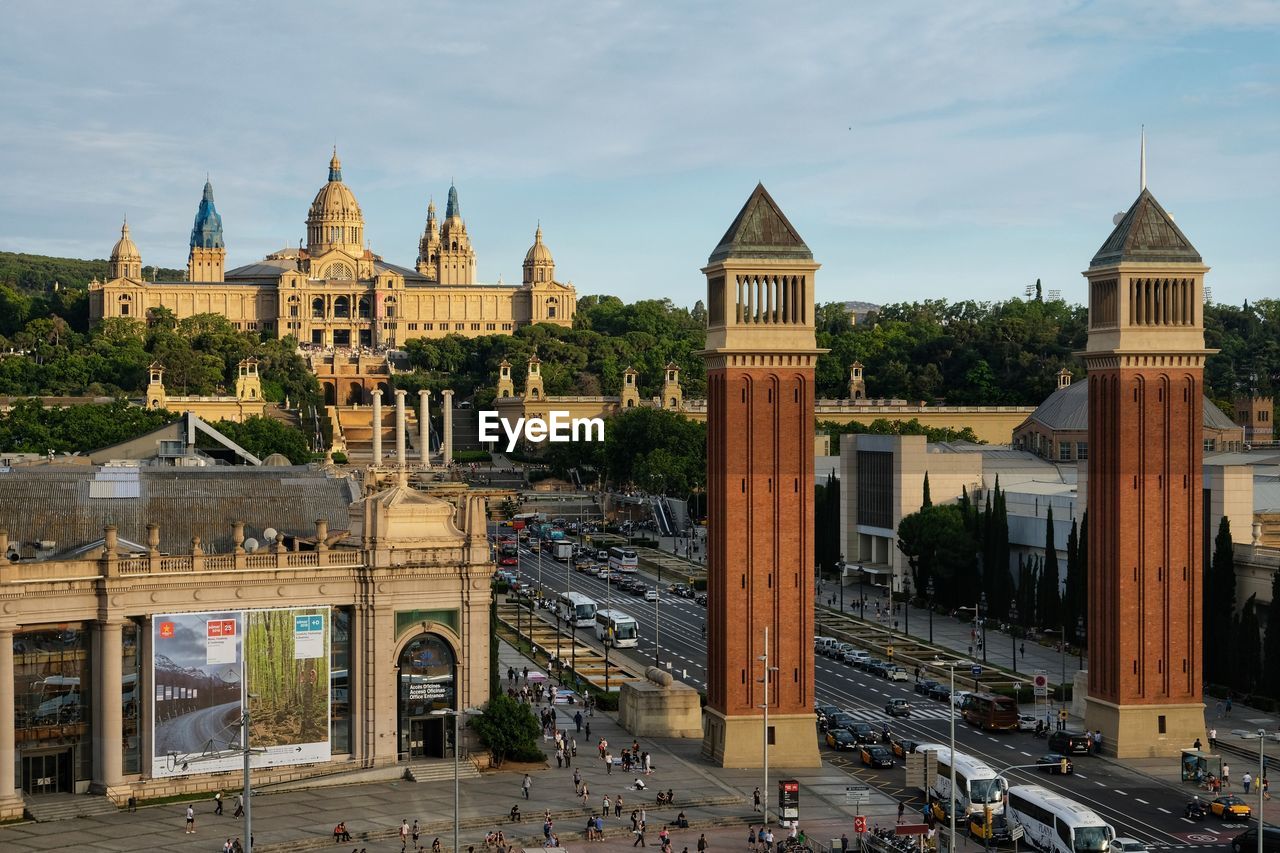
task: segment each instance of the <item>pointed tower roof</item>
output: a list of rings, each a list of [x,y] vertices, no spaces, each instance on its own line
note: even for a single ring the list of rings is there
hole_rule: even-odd
[[[456,217],[461,218],[460,207],[456,186],[451,183],[447,199],[446,211],[445,215],[446,219]]]
[[[129,227],[126,220],[122,223],[121,233],[121,237],[114,246],[110,256],[111,260],[135,260],[140,259],[140,253],[131,238]]]
[[[732,258],[771,258],[812,260],[812,253],[761,182],[755,189],[709,258],[709,263]]]
[[[1147,188],[1143,188],[1139,195],[1090,262],[1090,268],[1117,264],[1123,262],[1154,263],[1177,262],[1202,264],[1202,257]]]
[[[329,182],[342,182],[341,163],[336,151],[336,146],[335,144],[329,167]]]
[[[207,178],[204,186],[203,195],[196,215],[190,240],[190,247],[212,249],[225,248],[223,237],[222,222],[220,215],[216,210],[211,183]]]

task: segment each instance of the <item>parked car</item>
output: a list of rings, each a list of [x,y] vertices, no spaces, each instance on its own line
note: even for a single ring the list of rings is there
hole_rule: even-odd
[[[969,695],[968,692],[962,691],[957,691],[949,697],[953,707],[958,709],[962,707],[965,698]]]
[[[887,676],[889,669],[889,664],[880,660],[873,660],[868,663],[866,668],[869,673],[882,677]]]
[[[910,716],[913,707],[904,698],[892,698],[884,706],[885,713],[892,717],[904,716]]]
[[[916,682],[914,686],[914,691],[919,694],[927,696],[933,688],[939,686],[938,682],[931,680],[922,680]]]
[[[1251,807],[1240,798],[1236,796],[1221,796],[1216,798],[1209,803],[1209,809],[1210,813],[1224,820],[1247,819],[1251,817]]]
[[[827,746],[837,750],[851,751],[857,748],[857,742],[853,735],[846,729],[831,729],[826,734],[825,738]]]
[[[852,649],[844,653],[843,658],[845,663],[856,666],[870,658],[869,652],[861,649]]]
[[[896,757],[905,759],[906,755],[914,752],[918,744],[915,741],[894,736],[890,741],[890,748],[892,752]]]
[[[968,820],[967,829],[970,836],[974,838],[998,842],[1011,840],[1012,836],[1006,817],[1002,814],[991,814],[989,825],[984,814],[971,814]]]
[[[1049,736],[1047,744],[1050,750],[1061,753],[1072,754],[1089,754],[1093,743],[1090,736],[1083,733],[1064,730],[1053,731]]]
[[[1037,723],[1037,719],[1034,715],[1021,714],[1018,718],[1018,729],[1021,731],[1034,731]]]
[[[909,676],[907,672],[903,667],[897,666],[887,667],[886,676],[892,681],[909,681]]]
[[[1047,753],[1037,758],[1036,763],[1040,769],[1051,774],[1068,775],[1074,773],[1074,767],[1070,760],[1065,756],[1059,753]]]
[[[887,747],[877,744],[865,744],[861,747],[860,754],[861,760],[864,765],[875,768],[886,768],[894,766],[894,760],[891,752]]]
[[[928,697],[938,701],[947,702],[950,698],[950,690],[946,685],[938,684],[928,690]]]
[[[1257,849],[1257,826],[1252,826],[1232,839],[1231,846],[1233,853],[1254,853]],[[1263,853],[1280,853],[1280,827],[1266,826],[1264,830],[1263,841]]]

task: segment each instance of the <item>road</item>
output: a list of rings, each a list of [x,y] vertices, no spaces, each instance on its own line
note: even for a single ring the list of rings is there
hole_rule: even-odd
[[[1080,802],[1110,822],[1119,835],[1138,839],[1154,848],[1179,849],[1222,846],[1247,827],[1245,823],[1223,823],[1214,818],[1198,824],[1182,817],[1183,806],[1195,793],[1189,786],[1177,789],[1114,763],[1086,756],[1073,758],[1076,774],[1064,777],[1033,769],[1009,769],[1017,765],[1030,764],[1049,751],[1044,740],[1035,739],[1030,732],[985,733],[956,720],[957,749],[989,764],[1014,784],[1037,784]],[[565,564],[521,547],[519,575],[552,597],[564,591],[567,584],[603,604],[611,596],[613,606],[636,618],[641,630],[639,648],[610,652],[647,665],[653,663],[655,620],[658,628],[663,666],[670,660],[674,676],[700,690],[706,689],[704,622],[706,609],[692,601],[667,595],[662,581],[659,605],[613,589],[594,575],[566,568]],[[891,731],[919,742],[948,742],[950,706],[915,694],[913,682],[892,682],[829,658],[816,658],[815,690],[818,703],[836,705],[879,728],[887,718],[882,707],[890,698],[904,697],[915,707],[911,717],[890,720]],[[906,790],[903,766],[874,771],[861,765],[857,753],[837,753],[823,745],[824,758],[918,811],[924,805],[919,790]],[[578,640],[599,647],[589,629],[578,629]],[[642,574],[649,586],[655,579]]]
[[[240,713],[240,702],[235,701],[187,713],[163,722],[157,722],[155,726],[155,755],[174,753],[185,755],[202,753],[210,741],[215,741],[214,751],[225,749],[227,740],[235,739],[231,735]]]

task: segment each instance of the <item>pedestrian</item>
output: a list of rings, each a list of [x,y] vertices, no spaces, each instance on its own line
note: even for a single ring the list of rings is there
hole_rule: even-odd
[[[523,678],[526,683],[527,683],[528,679],[528,668],[527,666],[523,668]]]
[[[698,853],[706,853],[708,848],[708,844],[705,833],[701,834],[696,847]]]
[[[1230,773],[1230,769],[1229,764],[1223,763],[1222,767],[1221,780],[1223,787],[1229,789],[1230,785],[1229,779]]]
[[[232,817],[242,817],[244,812],[243,805],[243,794],[238,794],[236,798],[236,806]]]
[[[1215,752],[1217,748],[1217,733],[1216,728],[1211,728],[1208,733],[1208,741],[1211,752]]]
[[[748,842],[748,853],[755,853],[757,846],[757,833],[754,824],[749,827]]]
[[[1215,717],[1221,717],[1223,714],[1224,703],[1220,700],[1215,704]]]
[[[399,829],[399,836],[402,846],[402,853],[406,850],[410,831],[407,820],[402,819],[402,823]]]
[[[1264,801],[1268,801],[1272,798],[1269,793],[1269,780],[1264,776],[1261,782],[1263,794]]]
[[[523,779],[522,786],[523,796],[527,801],[530,797],[530,790],[532,782],[530,775],[526,773]]]
[[[1200,751],[1202,747],[1200,739],[1197,737],[1193,744],[1193,750]]]
[[[558,769],[564,767],[564,752],[562,748],[557,748],[556,753],[556,757]]]
[[[573,718],[578,732],[581,732],[583,727],[583,716],[580,710],[575,713],[574,718]]]
[[[223,793],[220,789],[214,796],[215,805],[214,814],[219,816],[223,815],[223,810],[224,806],[223,801]]]
[[[623,808],[623,797],[620,793],[615,799],[614,812],[615,819],[619,819]]]
[[[1225,701],[1225,715],[1230,716],[1232,709],[1232,698],[1228,696]]]
[[[230,837],[225,840],[223,849],[224,853],[231,853],[232,847],[232,841]]]
[[[570,756],[576,758],[577,752],[577,748],[576,737],[570,739]]]
[[[597,748],[601,758],[605,758],[604,757],[606,753],[608,744],[605,738],[601,737],[598,742]]]
[[[190,805],[187,806],[185,820],[185,832],[188,834],[194,834],[195,815],[194,808]]]
[[[765,848],[767,852],[773,850],[774,836],[772,829],[767,829],[765,837]]]
[[[415,819],[412,826],[411,835],[415,847],[415,851],[419,846],[419,844],[421,829],[418,819]]]
[[[633,846],[646,847],[647,845],[645,839],[645,825],[640,822],[634,832],[636,836]]]
[[[1021,643],[1019,648],[1020,654],[1022,659],[1025,660],[1025,643]]]
[[[581,793],[582,805],[587,806],[589,799],[589,785],[584,781],[582,785]]]
[[[643,770],[645,775],[652,775],[651,756],[647,751],[643,753]]]
[[[1246,771],[1242,777],[1242,783],[1245,795],[1249,795],[1253,779],[1250,773]]]
[[[610,753],[606,752],[604,755],[604,761],[606,768],[607,775],[611,775],[612,771],[613,761],[613,757]]]
[[[841,853],[847,853],[849,845],[849,839],[846,833],[842,833],[841,840]]]
[[[584,724],[584,732],[586,740],[589,741],[591,734],[591,729],[589,721]]]
[[[582,779],[580,771],[576,768],[573,774],[573,778],[575,790],[575,794],[579,794],[581,789]]]
[[[897,823],[900,824],[904,823],[905,803],[900,801],[898,805],[897,816]]]
[[[761,792],[758,786],[753,790],[753,811],[761,811]]]
[[[603,820],[601,816],[596,816],[594,820],[594,824],[597,840],[603,840]]]
[[[564,756],[565,768],[569,768],[571,764],[574,753],[572,750],[565,749]]]
[[[612,805],[609,795],[606,793],[603,797],[602,814],[606,816],[610,813]]]

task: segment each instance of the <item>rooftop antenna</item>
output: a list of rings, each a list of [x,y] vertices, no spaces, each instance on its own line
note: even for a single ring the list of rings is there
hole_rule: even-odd
[[[1146,190],[1147,186],[1146,165],[1145,125],[1141,125],[1140,160],[1140,192]]]

